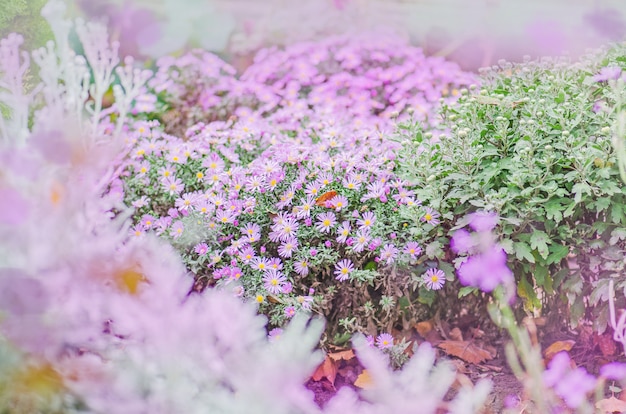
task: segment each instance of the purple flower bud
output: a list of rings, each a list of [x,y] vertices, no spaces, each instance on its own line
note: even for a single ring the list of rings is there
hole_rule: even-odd
[[[316,256],[317,252],[318,251],[314,248],[310,249],[310,252],[309,252],[311,256]]]
[[[310,227],[312,225],[312,221],[311,218],[306,218],[305,221],[305,225]]]
[[[346,240],[346,245],[351,246],[354,244],[354,239],[351,237]]]
[[[267,252],[266,251],[266,247],[265,246],[261,246],[260,248],[260,252],[263,253]]]
[[[333,245],[332,244],[328,239],[325,243],[325,245],[328,249],[329,248]]]

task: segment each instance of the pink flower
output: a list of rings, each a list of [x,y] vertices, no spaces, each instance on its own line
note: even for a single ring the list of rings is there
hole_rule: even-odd
[[[392,335],[388,333],[381,333],[376,339],[376,346],[380,349],[387,349],[392,348],[394,343],[394,339]]]

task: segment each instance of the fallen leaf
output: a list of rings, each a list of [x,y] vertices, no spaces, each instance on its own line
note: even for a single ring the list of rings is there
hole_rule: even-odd
[[[415,323],[415,328],[419,334],[423,337],[427,337],[425,336],[434,329],[434,325],[431,319],[426,321],[423,321],[416,324]]]
[[[333,190],[324,193],[316,199],[315,204],[318,206],[326,207],[326,202],[337,196],[337,192]]]
[[[547,348],[546,348],[544,352],[544,356],[547,363],[558,353],[564,351],[570,351],[575,343],[575,341],[571,340],[565,340],[563,341],[557,341],[552,344]]]
[[[354,354],[353,350],[349,349],[347,350],[331,353],[329,353],[328,356],[329,357],[335,361],[345,360],[347,361],[352,359],[355,358],[355,354]]]
[[[463,341],[463,336],[461,330],[457,327],[456,327],[452,329],[449,334],[450,339],[457,341]]]
[[[600,335],[594,336],[594,341],[598,346],[603,356],[611,356],[615,354],[617,350],[616,344],[611,335],[603,334],[605,335]]]
[[[466,341],[457,341],[449,340],[440,342],[440,343],[436,345],[449,355],[455,356],[467,362],[474,364],[478,364],[487,360],[493,359],[492,353],[478,346],[472,342]]]
[[[334,384],[337,374],[337,367],[335,361],[328,356],[326,356],[325,360],[318,367],[311,377],[314,381],[319,381],[325,378],[334,386]]]
[[[618,399],[614,396],[607,399],[598,400],[595,405],[598,410],[603,414],[608,413],[622,413],[626,411],[626,402]]]
[[[369,370],[363,370],[362,372],[357,378],[354,383],[355,386],[364,389],[369,389],[373,387],[373,380],[371,376],[368,371]]]

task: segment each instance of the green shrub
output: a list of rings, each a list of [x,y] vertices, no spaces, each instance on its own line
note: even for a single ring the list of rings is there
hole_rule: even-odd
[[[456,223],[456,227],[439,226],[440,236],[447,237],[464,224],[461,218],[476,210],[495,211],[501,218],[498,230],[501,244],[509,255],[510,265],[516,276],[518,293],[526,311],[553,310],[568,310],[570,324],[575,325],[584,317],[594,321],[595,328],[603,332],[607,321],[608,280],[615,277],[619,289],[626,287],[626,281],[619,277],[624,268],[624,240],[626,236],[626,200],[613,147],[611,129],[616,115],[612,108],[616,86],[623,88],[623,82],[598,80],[602,67],[625,66],[625,49],[618,47],[599,55],[589,56],[574,65],[565,59],[533,61],[515,64],[505,62],[481,72],[483,85],[465,90],[458,104],[444,105],[440,113],[443,119],[439,138],[415,123],[401,124],[396,138],[404,143],[400,154],[402,177],[417,185],[416,196],[423,202],[440,211],[446,223]],[[563,312],[551,312],[550,316],[563,317]]]

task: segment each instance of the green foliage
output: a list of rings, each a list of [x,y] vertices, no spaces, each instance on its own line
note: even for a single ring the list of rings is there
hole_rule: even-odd
[[[616,114],[610,109],[615,86],[591,79],[604,66],[624,65],[625,48],[616,48],[601,56],[593,56],[575,66],[564,60],[547,60],[514,64],[504,62],[482,72],[483,86],[466,89],[458,103],[444,106],[440,114],[443,120],[439,137],[414,123],[402,124],[396,138],[403,143],[400,159],[403,177],[418,185],[417,196],[425,203],[438,209],[443,217],[462,226],[461,218],[476,210],[494,211],[500,215],[499,237],[510,258],[510,266],[518,279],[518,291],[528,311],[535,311],[542,307],[570,310],[570,322],[575,325],[584,317],[594,320],[597,329],[602,331],[606,324],[606,279],[619,277],[624,269],[624,237],[626,233],[626,194],[620,181],[610,130]],[[456,227],[441,227],[439,231],[441,236],[450,236]]]
[[[47,41],[53,39],[53,34],[48,24],[41,15],[41,10],[48,0],[0,0],[0,38],[5,38],[10,32],[17,32],[23,35],[25,40],[24,50],[32,50],[36,48],[44,46]]]

